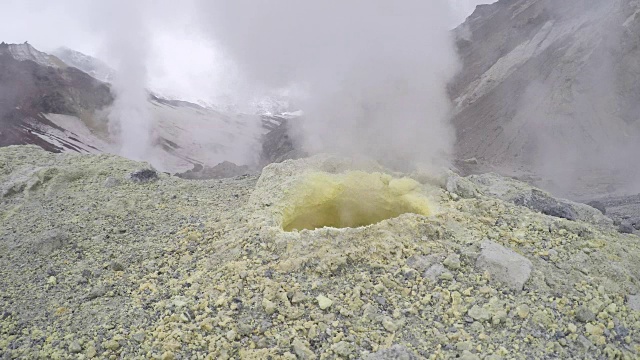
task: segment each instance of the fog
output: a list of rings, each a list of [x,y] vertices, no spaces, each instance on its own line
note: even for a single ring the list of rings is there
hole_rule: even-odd
[[[118,19],[118,21],[102,21],[98,29],[104,37],[104,46],[102,50],[108,54],[116,73],[112,88],[115,99],[108,115],[109,129],[120,148],[120,154],[128,158],[136,160],[148,160],[152,144],[152,119],[149,111],[147,86],[148,82],[147,61],[150,48],[150,32],[146,20],[145,12],[150,8],[151,1],[142,1],[112,0],[96,6],[94,15],[97,19],[100,15],[106,19]]]
[[[350,156],[368,156],[403,169],[419,163],[430,168],[446,165],[453,150],[453,131],[449,123],[450,102],[445,91],[447,82],[458,69],[459,64],[449,29],[468,15],[477,1],[469,0],[407,1],[393,5],[380,1],[354,1],[347,4],[338,1],[300,2],[285,0],[277,2],[219,1],[190,0],[176,4],[166,1],[113,1],[102,3],[68,0],[54,4],[40,0],[9,0],[3,7],[14,16],[0,25],[6,41],[20,42],[27,40],[41,50],[47,51],[63,45],[100,57],[117,70],[114,86],[116,100],[109,114],[111,133],[120,142],[121,154],[134,159],[144,159],[153,142],[153,121],[145,104],[148,89],[169,97],[204,103],[233,111],[250,112],[265,107],[261,99],[285,95],[305,112],[305,119],[294,127],[293,137],[308,152],[334,152]]]
[[[546,7],[552,17],[571,19],[566,15],[574,11],[576,23],[590,22],[590,26],[574,34],[576,43],[588,43],[592,48],[592,53],[580,54],[570,54],[575,61],[559,63],[554,69],[540,69],[540,75],[529,84],[519,100],[520,104],[516,118],[523,118],[527,122],[526,131],[533,145],[526,157],[531,159],[533,171],[549,182],[544,186],[560,195],[582,197],[597,193],[637,193],[640,189],[640,169],[633,165],[640,150],[640,127],[638,101],[640,93],[638,85],[638,42],[637,33],[640,23],[631,21],[638,6],[624,0],[598,3],[585,2],[585,7],[569,10],[562,4]],[[545,70],[551,75],[542,76]]]
[[[447,83],[457,70],[458,61],[449,29],[452,12],[448,1],[406,1],[391,5],[384,1],[352,1],[346,4],[341,1],[303,2],[284,0],[276,2],[258,1],[228,1],[201,1],[202,17],[216,46],[237,63],[246,82],[269,89],[295,87],[294,99],[305,113],[305,119],[293,131],[295,139],[310,153],[329,152],[352,156],[368,156],[388,164],[401,165],[425,164],[432,167],[452,152],[453,132],[448,121],[450,105],[445,89]]]

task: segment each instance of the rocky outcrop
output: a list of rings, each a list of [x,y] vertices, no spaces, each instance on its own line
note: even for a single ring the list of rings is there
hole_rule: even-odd
[[[463,66],[462,71],[450,85],[450,93],[455,105],[453,121],[457,131],[457,153],[459,158],[476,157],[481,163],[533,170],[542,176],[576,180],[588,170],[605,169],[605,176],[612,176],[611,170],[618,170],[629,179],[638,177],[628,166],[632,153],[637,153],[640,136],[640,39],[640,3],[635,0],[594,1],[590,0],[555,1],[551,0],[502,0],[490,5],[482,5],[454,32]]]
[[[290,121],[303,121],[302,119],[294,117],[285,118],[278,116],[263,116],[263,126],[269,131],[263,135],[262,144],[262,149],[260,157],[260,164],[263,166],[273,163],[277,163],[289,159],[296,159],[307,156],[305,153],[292,137],[292,131],[290,125]]]

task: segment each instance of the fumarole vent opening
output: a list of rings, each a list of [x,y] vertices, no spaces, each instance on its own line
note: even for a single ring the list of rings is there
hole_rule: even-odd
[[[332,174],[321,172],[309,173],[300,184],[289,193],[283,215],[283,231],[293,231],[306,229],[311,230],[325,227],[342,228],[352,228],[370,225],[408,213],[413,213],[427,216],[431,215],[429,201],[420,191],[420,184],[414,180],[407,178],[394,178],[386,174],[354,171],[343,174]]]

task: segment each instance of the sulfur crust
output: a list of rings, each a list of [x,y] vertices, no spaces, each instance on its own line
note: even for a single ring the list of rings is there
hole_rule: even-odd
[[[387,174],[379,173],[370,173],[359,171],[352,171],[341,174],[331,174],[323,172],[314,172],[307,174],[299,185],[288,195],[283,215],[283,230],[288,231],[329,227],[339,228],[352,227],[359,227],[372,224],[407,213],[413,213],[426,216],[432,215],[432,210],[428,200],[420,191],[420,184],[414,180],[407,178],[396,179]]]

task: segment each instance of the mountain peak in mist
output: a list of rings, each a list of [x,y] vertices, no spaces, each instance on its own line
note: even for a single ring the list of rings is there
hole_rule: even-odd
[[[115,70],[101,60],[92,56],[87,55],[81,52],[63,46],[56,49],[52,52],[53,54],[69,65],[77,68],[87,73],[98,80],[111,83],[115,77]]]

